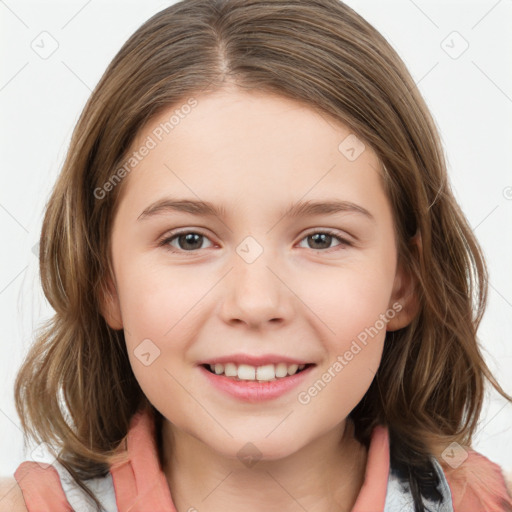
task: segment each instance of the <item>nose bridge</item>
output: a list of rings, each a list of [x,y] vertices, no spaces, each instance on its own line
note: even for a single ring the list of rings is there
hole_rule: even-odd
[[[270,247],[266,247],[253,236],[248,235],[236,246],[233,258],[233,269],[229,281],[229,288],[223,305],[224,315],[232,319],[236,318],[245,322],[253,324],[265,322],[269,320],[286,317],[289,310],[289,303],[290,299],[288,290],[279,277],[279,262],[276,254]]]

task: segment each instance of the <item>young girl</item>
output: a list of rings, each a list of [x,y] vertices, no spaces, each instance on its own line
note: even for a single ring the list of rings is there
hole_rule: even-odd
[[[51,464],[25,460],[4,489],[0,510],[53,511],[180,511],[283,510],[376,512],[436,510],[462,512],[512,510],[502,468],[471,448],[487,382],[512,401],[491,375],[475,338],[486,303],[487,275],[481,250],[450,190],[440,141],[427,107],[400,58],[377,31],[339,0],[182,0],[152,17],[126,42],[97,85],[76,127],[64,167],[47,206],[40,242],[40,268],[44,292],[55,311],[20,370],[15,385],[16,403],[25,434],[46,445],[57,459]]]

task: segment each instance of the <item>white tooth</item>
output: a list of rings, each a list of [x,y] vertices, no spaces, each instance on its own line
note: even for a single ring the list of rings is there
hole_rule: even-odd
[[[210,363],[209,367],[212,372],[216,371],[215,370],[215,365],[211,365]]]
[[[287,371],[288,375],[293,375],[297,372],[298,368],[298,366],[297,364],[293,364],[288,366]]]
[[[288,376],[287,375],[287,367],[286,363],[278,363],[275,368],[275,376],[279,378]]]
[[[225,365],[224,372],[225,376],[230,377],[236,377],[237,375],[238,374],[236,365],[232,363],[228,363]]]
[[[275,372],[274,365],[272,364],[267,364],[269,365],[260,366],[256,368],[256,376],[257,380],[263,381],[267,381],[271,380],[275,378]]]
[[[224,365],[220,364],[215,364],[215,366],[214,370],[216,374],[222,374],[224,371]]]
[[[298,370],[301,370],[305,368],[305,364],[302,364],[298,366]]]
[[[238,366],[238,370],[237,374],[239,379],[244,380],[255,380],[256,368],[253,366],[248,365],[244,364],[242,364]]]

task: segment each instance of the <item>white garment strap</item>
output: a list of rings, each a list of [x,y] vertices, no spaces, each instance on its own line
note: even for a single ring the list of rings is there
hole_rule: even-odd
[[[92,500],[85,492],[73,479],[67,469],[55,460],[52,464],[58,472],[60,477],[61,484],[67,500],[75,512],[97,512],[96,506]],[[102,505],[102,512],[118,512],[115,496],[114,488],[111,474],[109,472],[106,476],[87,480],[84,482],[98,499]]]
[[[384,512],[414,512],[414,502],[409,485],[398,477],[390,468]],[[431,457],[432,464],[439,478],[440,482],[437,488],[443,499],[439,502],[422,497],[425,509],[431,512],[454,512],[451,491],[442,468],[435,458]]]

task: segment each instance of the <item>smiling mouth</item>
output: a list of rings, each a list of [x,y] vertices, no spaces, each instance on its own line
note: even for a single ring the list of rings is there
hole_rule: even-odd
[[[268,364],[260,366],[254,366],[246,364],[224,363],[226,364],[213,364],[215,365],[205,364],[201,365],[209,372],[216,375],[230,378],[235,381],[273,382],[273,381],[285,379],[297,374],[314,365],[314,363],[304,364],[299,365],[295,364],[280,363],[276,364]]]

